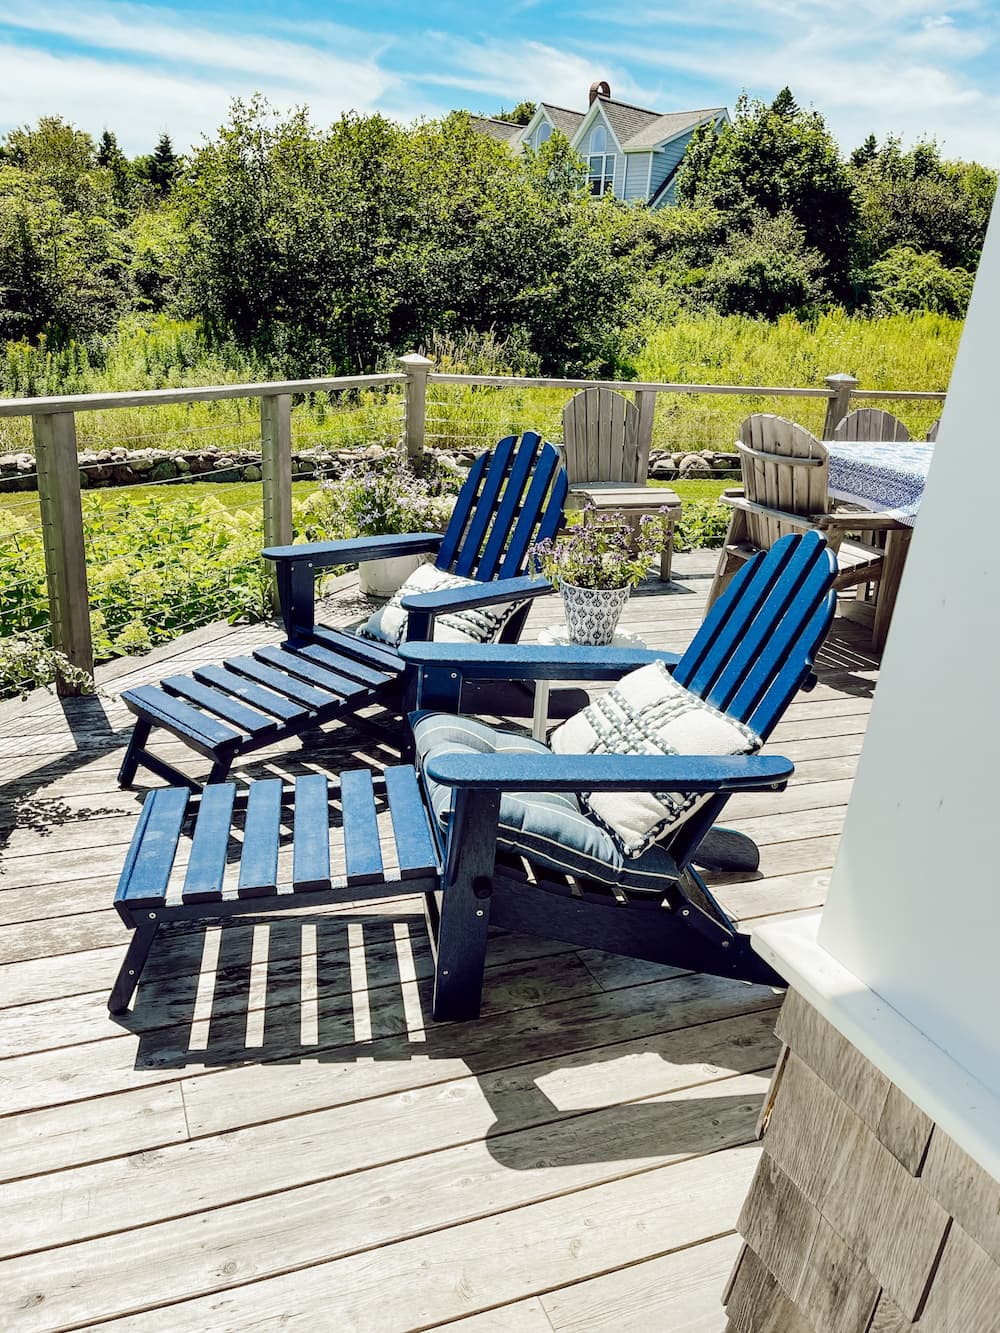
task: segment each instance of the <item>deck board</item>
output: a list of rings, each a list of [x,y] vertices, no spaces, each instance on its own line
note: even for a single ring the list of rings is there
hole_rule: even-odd
[[[130,718],[117,692],[280,637],[277,627],[217,627],[109,669],[102,698],[59,701],[40,694],[0,714],[0,1203],[9,1224],[0,1238],[0,1325],[31,1331],[73,1327],[185,1330],[334,1326],[379,1333],[436,1327],[471,1333],[670,1329],[722,1333],[721,1291],[736,1248],[735,1223],[757,1155],[753,1127],[777,1049],[772,1029],[778,998],[771,991],[527,937],[498,937],[491,948],[483,1017],[477,1024],[436,1025],[428,1020],[432,965],[418,900],[404,892],[382,903],[352,903],[218,928],[174,927],[157,941],[131,1016],[111,1021],[104,1004],[127,938],[110,902],[140,801],[115,783]],[[877,678],[863,628],[840,618],[821,655],[818,686],[794,701],[768,747],[799,765],[786,792],[737,795],[726,821],[756,837],[762,853],[759,876],[714,876],[713,889],[732,913],[750,924],[822,904]],[[658,648],[681,650],[698,627],[713,561],[698,553],[676,557],[676,584],[646,584],[630,599],[622,622]],[[237,776],[294,776],[394,759],[376,743],[340,727],[256,752],[237,766]],[[349,579],[339,581],[327,618],[348,625],[361,608]],[[558,602],[537,602],[527,632],[558,618]],[[204,762],[171,742],[163,752],[198,775]]]

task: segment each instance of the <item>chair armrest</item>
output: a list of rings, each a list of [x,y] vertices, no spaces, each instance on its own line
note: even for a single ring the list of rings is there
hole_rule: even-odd
[[[647,791],[714,792],[783,788],[794,771],[792,762],[780,756],[658,756],[519,754],[469,754],[456,752],[439,754],[427,760],[425,771],[432,780],[457,789],[533,791]]]
[[[816,530],[820,516],[804,516],[793,514],[756,503],[736,495],[726,495],[722,496],[723,502],[728,506],[749,513],[754,513],[779,520],[791,526],[807,530]]]
[[[655,661],[664,661],[669,669],[677,665],[679,655],[657,650],[605,647],[488,644],[462,645],[453,643],[409,642],[400,645],[399,653],[406,662],[420,669],[445,669],[466,680],[615,680],[639,667]]]
[[[816,525],[820,530],[869,531],[890,531],[908,527],[897,519],[889,515],[861,511],[857,512],[842,512],[816,516]]]
[[[277,562],[309,562],[314,569],[365,561],[437,551],[443,538],[440,534],[420,533],[415,534],[398,534],[374,537],[361,537],[345,541],[295,544],[288,546],[265,548],[262,553],[265,559]]]
[[[402,609],[408,612],[422,612],[433,616],[508,601],[520,601],[553,592],[553,585],[545,579],[522,576],[508,579],[485,581],[478,585],[459,587],[432,592],[410,594],[401,601]]]

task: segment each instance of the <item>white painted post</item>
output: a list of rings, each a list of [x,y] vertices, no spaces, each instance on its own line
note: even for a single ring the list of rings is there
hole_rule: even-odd
[[[69,412],[33,414],[32,423],[35,448],[53,647],[64,654],[74,666],[91,673],[94,668],[79,470],[74,414]],[[79,694],[79,687],[69,684],[60,677],[56,682],[59,696]]]
[[[263,395],[260,402],[261,419],[263,528],[265,547],[289,545],[292,541],[292,523],[291,396],[287,394]],[[273,565],[271,566],[271,601],[277,611],[278,607],[277,583]]]
[[[406,374],[405,396],[404,439],[408,459],[419,459],[423,453],[425,434],[427,380],[434,363],[431,359],[412,352],[397,359]]]
[[[850,410],[851,394],[859,387],[860,380],[846,374],[835,374],[825,377],[825,382],[832,392],[832,396],[828,402],[822,437],[825,441],[833,439],[836,428]]]

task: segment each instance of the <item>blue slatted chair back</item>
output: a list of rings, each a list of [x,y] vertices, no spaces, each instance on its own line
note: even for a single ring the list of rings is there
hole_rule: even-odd
[[[534,432],[525,432],[521,437],[509,436],[475,461],[461,489],[435,562],[437,567],[460,576],[485,581],[516,576],[525,571],[529,548],[535,543],[555,536],[562,522],[568,482],[557,450]]]
[[[781,538],[768,552],[760,552],[744,566],[712,608],[674,672],[675,679],[703,699],[741,721],[766,739],[788,704],[809,675],[815,655],[831,626],[836,600],[833,585],[838,565],[823,536],[815,531]]]

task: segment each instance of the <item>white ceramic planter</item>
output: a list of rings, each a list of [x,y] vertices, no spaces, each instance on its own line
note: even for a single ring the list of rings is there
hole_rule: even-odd
[[[381,598],[392,597],[421,564],[427,562],[430,557],[425,554],[414,555],[390,557],[386,559],[363,561],[358,565],[359,587],[362,594]]]
[[[562,582],[560,588],[566,614],[566,621],[571,641],[585,646],[605,646],[612,643],[617,625],[630,591],[629,586],[613,589],[589,589]]]

